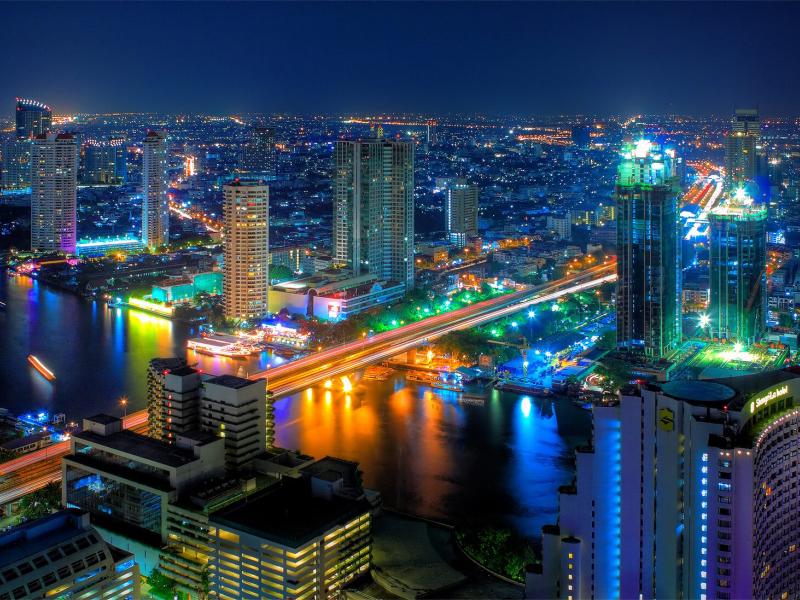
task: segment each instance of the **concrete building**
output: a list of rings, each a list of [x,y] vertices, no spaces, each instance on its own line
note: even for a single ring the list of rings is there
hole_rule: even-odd
[[[547,217],[546,226],[549,232],[551,232],[561,241],[571,241],[571,219],[569,215],[548,215]]]
[[[334,259],[338,265],[350,269],[355,276],[369,273],[379,279],[400,282],[409,290],[414,286],[414,147],[410,141],[383,139],[382,132],[378,138],[353,141],[337,141],[334,154],[333,200],[334,208],[333,241]]]
[[[763,204],[754,204],[752,199],[740,188],[726,204],[712,209],[709,215],[710,300],[709,307],[709,325],[712,336],[749,344],[759,341],[766,328],[766,276],[767,256],[766,239],[767,207]]]
[[[149,131],[143,143],[142,179],[143,183],[142,196],[142,240],[145,247],[153,249],[169,243],[168,166],[168,149],[166,131]]]
[[[680,246],[678,242],[679,229],[677,188],[672,171],[672,156],[656,148],[647,140],[642,140],[625,148],[619,168],[615,192],[617,207],[617,345],[619,349],[653,358],[660,358],[676,347],[681,338]]]
[[[166,538],[166,516],[168,503],[177,499],[180,493],[201,481],[224,475],[225,449],[224,441],[210,434],[201,432],[187,432],[176,437],[175,445],[122,429],[120,419],[106,415],[98,415],[83,420],[83,430],[71,437],[70,452],[62,459],[62,505],[88,510],[94,524],[119,532],[126,533],[158,547]]]
[[[249,140],[245,147],[243,155],[243,170],[249,177],[268,178],[276,176],[277,160],[275,142],[275,128],[258,126],[252,129]]]
[[[35,520],[26,522],[0,535],[0,600],[15,600],[35,598],[78,598],[88,600],[112,599],[137,600],[141,597],[139,569],[134,556],[105,542],[99,533],[91,526],[88,513],[74,510],[64,510]]]
[[[223,208],[224,226],[224,260],[223,279],[224,311],[227,318],[246,321],[260,318],[268,314],[269,264],[269,187],[259,182],[238,180],[223,186],[224,200]]]
[[[758,109],[737,109],[731,121],[731,129],[725,139],[725,164],[727,189],[734,190],[750,182],[755,181],[757,168],[757,154],[760,143],[760,121]]]
[[[49,106],[37,100],[20,98],[16,98],[15,122],[17,139],[30,139],[50,132],[52,127],[52,111]]]
[[[69,134],[41,134],[33,139],[31,147],[31,249],[44,252],[61,252],[72,254],[76,253],[77,231],[77,172],[78,150],[73,136]]]
[[[231,375],[224,375],[204,380],[202,385],[203,389],[201,397],[201,429],[225,441],[225,464],[228,471],[237,472],[247,469],[255,457],[265,451],[268,442],[272,445],[274,431],[267,431],[267,417],[266,410],[267,400],[266,383],[263,379],[254,381]],[[266,439],[269,432],[270,440]]]
[[[159,440],[164,439],[164,416],[166,404],[173,390],[167,387],[166,377],[173,371],[188,366],[184,358],[169,357],[167,358],[153,358],[149,363],[146,376],[147,393],[148,435]]]
[[[368,572],[371,558],[371,528],[370,505],[362,494],[347,489],[342,471],[327,467],[320,472],[311,472],[298,479],[286,476],[261,492],[212,514],[210,518],[211,546],[209,565],[212,592],[221,600],[279,598],[338,598],[343,586],[351,580]]]
[[[800,532],[796,447],[800,447],[800,371],[791,369],[711,381],[678,381],[623,390],[617,401],[593,406],[593,444],[577,450],[576,484],[560,488],[559,523],[543,529],[543,567],[528,574],[526,598],[686,598],[731,600],[743,598],[788,598],[800,595],[800,554],[796,545]]]
[[[127,149],[123,138],[113,138],[106,141],[88,140],[83,147],[83,163],[81,171],[81,182],[86,185],[121,185],[127,181]]]
[[[450,242],[461,248],[466,247],[468,239],[478,235],[478,221],[480,190],[479,186],[468,183],[464,178],[438,178],[435,187],[444,193],[445,229]]]
[[[31,174],[30,159],[32,143],[30,139],[15,139],[4,142],[3,149],[2,176],[2,190],[23,191],[30,187],[31,183]]]

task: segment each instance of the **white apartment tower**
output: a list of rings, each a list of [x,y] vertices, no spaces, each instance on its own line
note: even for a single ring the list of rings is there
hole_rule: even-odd
[[[404,283],[409,290],[414,284],[413,256],[414,226],[414,148],[412,142],[403,140],[390,140],[380,137],[355,141],[340,141],[336,143],[333,200],[334,205],[333,246],[335,263],[352,270],[354,275],[371,274],[381,279]]]
[[[449,241],[459,247],[465,247],[468,238],[478,236],[478,219],[480,188],[476,185],[468,183],[464,178],[444,178],[437,180],[437,188],[444,190],[445,227]]]
[[[48,134],[37,135],[33,140],[31,150],[31,248],[38,251],[74,254],[76,250],[77,167],[78,149],[72,134]]]
[[[223,277],[224,311],[227,318],[238,320],[256,319],[268,314],[269,252],[269,187],[260,182],[238,180],[223,186],[224,200],[223,206],[224,228],[224,264]]]
[[[166,132],[160,131],[149,131],[143,143],[143,183],[142,206],[142,240],[144,247],[153,249],[169,243],[169,224],[168,185],[168,153]]]

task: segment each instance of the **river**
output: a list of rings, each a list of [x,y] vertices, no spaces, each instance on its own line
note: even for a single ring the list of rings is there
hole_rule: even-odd
[[[587,440],[591,427],[589,413],[562,398],[544,400],[494,391],[487,392],[483,401],[461,403],[457,394],[409,382],[398,372],[385,381],[361,381],[352,393],[345,393],[338,384],[328,391],[320,387],[276,402],[276,444],[319,457],[329,454],[360,462],[366,486],[379,490],[387,507],[436,519],[490,521],[506,524],[523,534],[537,538],[543,524],[555,522],[557,510],[557,487],[573,480],[572,450]],[[0,276],[0,298],[8,304],[0,316],[0,405],[15,414],[42,408],[76,419],[99,412],[121,415],[120,397],[128,397],[128,411],[145,407],[147,364],[151,357],[184,355],[185,340],[197,333],[189,326],[130,309],[110,308],[46,286],[27,277]],[[260,370],[283,359],[265,353],[246,362],[192,355],[206,372],[217,373]],[[27,354],[35,354],[58,376],[50,384],[27,363]]]

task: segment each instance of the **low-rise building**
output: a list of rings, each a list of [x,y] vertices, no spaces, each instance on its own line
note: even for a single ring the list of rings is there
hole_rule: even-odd
[[[104,599],[135,600],[141,597],[139,569],[134,556],[107,543],[92,526],[87,511],[63,510],[58,512],[20,525],[0,535],[0,600],[17,600],[33,598],[78,598],[87,600]]]

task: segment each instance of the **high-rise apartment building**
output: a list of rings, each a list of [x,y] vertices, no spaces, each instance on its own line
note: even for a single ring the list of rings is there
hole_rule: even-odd
[[[467,244],[467,239],[478,235],[478,217],[480,190],[479,186],[468,183],[464,178],[437,178],[436,187],[444,192],[445,228],[450,242],[463,249]]]
[[[31,248],[37,251],[75,253],[77,237],[77,170],[78,150],[72,135],[68,134],[40,134],[32,141],[31,150]]]
[[[91,526],[88,513],[75,510],[63,510],[58,512],[17,526],[0,534],[0,600],[13,600],[37,598],[78,598],[88,600],[112,599],[121,600],[137,600],[141,597],[139,568],[133,555],[105,542],[99,533]]]
[[[648,140],[640,140],[635,145],[626,147],[619,167],[615,193],[617,221],[617,291],[616,304],[617,326],[617,345],[619,349],[655,358],[661,357],[679,344],[681,338],[680,303],[680,246],[678,242],[679,223],[677,190],[672,172],[672,155],[655,148]]]
[[[223,294],[224,311],[227,318],[245,321],[262,317],[268,313],[269,263],[269,187],[260,182],[237,180],[223,187],[224,249]]]
[[[267,443],[266,412],[267,397],[265,380],[250,380],[231,375],[223,375],[204,380],[201,398],[200,415],[201,429],[225,440],[225,466],[229,471],[238,472],[247,469],[254,458],[265,451]]]
[[[52,122],[52,112],[50,107],[39,101],[30,99],[16,98],[16,109],[15,113],[16,131],[16,139],[31,139],[37,136],[51,132]]]
[[[336,263],[350,269],[354,275],[369,273],[384,280],[402,283],[409,289],[414,285],[414,150],[412,142],[379,138],[354,141],[337,141],[334,154],[335,170],[333,184],[334,221],[333,228],[333,254]]]
[[[678,381],[623,390],[616,402],[593,405],[593,444],[576,451],[576,484],[560,488],[558,525],[544,527],[542,568],[527,575],[526,598],[598,599],[613,598],[685,598],[731,600],[746,598],[790,598],[800,596],[800,533],[797,454],[800,443],[800,371],[791,369],[711,381]]]
[[[268,178],[276,175],[277,163],[274,128],[258,126],[253,128],[249,140],[244,148],[243,159],[243,170],[249,177]]]
[[[146,376],[147,392],[148,436],[162,441],[165,437],[165,422],[164,418],[166,403],[171,400],[167,397],[174,392],[173,386],[167,386],[166,377],[174,370],[179,370],[187,366],[187,362],[184,358],[172,357],[166,358],[154,358],[150,360]]]
[[[123,138],[115,138],[107,141],[100,141],[90,140],[83,146],[83,164],[81,178],[83,184],[92,185],[119,185],[125,183],[127,176],[127,149]]]
[[[709,212],[710,266],[710,280],[709,326],[713,337],[724,338],[748,344],[759,341],[766,327],[766,268],[767,262],[766,239],[767,207],[763,204],[757,204],[740,188],[727,203],[713,209]]]
[[[149,131],[143,143],[142,179],[143,183],[142,198],[142,240],[145,247],[153,249],[169,243],[168,169],[168,149],[166,132]]]
[[[748,183],[755,181],[758,161],[757,154],[760,143],[760,121],[758,109],[737,109],[731,122],[731,130],[725,138],[725,175],[728,189],[735,189]]]

